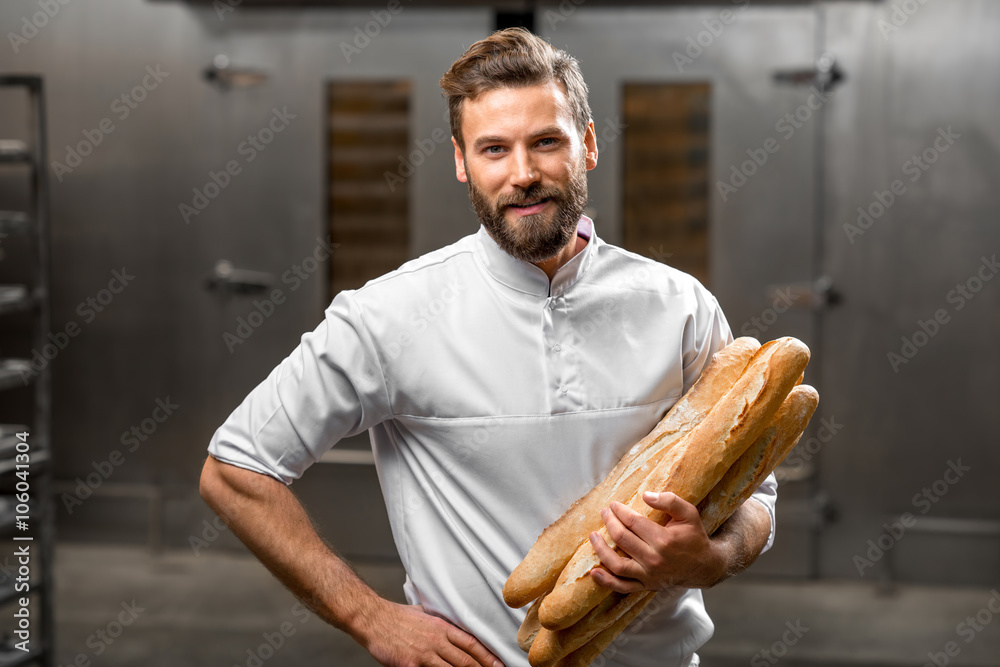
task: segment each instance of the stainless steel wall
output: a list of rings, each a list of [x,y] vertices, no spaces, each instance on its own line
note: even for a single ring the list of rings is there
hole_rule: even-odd
[[[713,82],[713,165],[716,181],[776,131],[775,122],[807,102],[809,91],[776,85],[774,71],[809,66],[823,50],[836,54],[849,78],[747,185],[726,202],[712,190],[712,283],[736,331],[769,308],[766,286],[830,274],[844,301],[820,316],[790,310],[760,337],[794,334],[814,344],[814,365],[822,370],[820,413],[844,427],[813,456],[822,489],[840,516],[813,540],[786,515],[767,572],[806,575],[817,550],[820,575],[859,577],[856,561],[890,518],[907,512],[924,519],[999,519],[1000,503],[990,487],[999,467],[992,413],[1000,402],[996,337],[1000,323],[1000,281],[987,282],[960,310],[947,296],[1000,247],[998,192],[991,185],[1000,144],[998,121],[1000,8],[985,0],[927,3],[894,25],[891,5],[831,3],[815,7],[745,9],[682,72],[673,57],[727,8],[615,10],[579,8],[563,14],[538,13],[538,32],[581,58],[599,135],[618,116],[622,80]],[[68,3],[17,51],[0,44],[0,70],[43,72],[50,95],[52,160],[60,160],[107,116],[116,126],[80,165],[53,183],[54,325],[77,321],[84,330],[54,362],[57,474],[67,482],[86,475],[114,449],[126,450],[119,437],[168,397],[180,407],[118,467],[107,483],[149,483],[164,491],[168,542],[184,546],[209,514],[194,494],[195,481],[210,434],[245,394],[319,321],[326,296],[318,274],[293,291],[279,276],[311,253],[324,225],[324,82],[332,78],[411,77],[415,86],[411,140],[429,139],[436,128],[447,128],[436,80],[457,55],[493,27],[488,11],[402,11],[349,61],[342,49],[371,18],[367,11],[241,10],[219,17],[212,8],[131,0]],[[332,541],[351,555],[393,557],[380,508],[345,522],[334,515],[340,499],[359,496],[378,500],[373,469],[318,465],[296,486]],[[892,559],[900,576],[927,581],[987,581],[996,570],[1000,537],[943,536],[910,531],[862,575],[872,579]],[[439,247],[475,229],[464,186],[455,181],[448,144],[440,144],[410,178],[413,255]],[[222,298],[203,289],[203,280],[219,258],[276,276],[288,300],[231,354],[221,336],[253,309],[252,297]],[[142,539],[147,510],[140,503],[93,497],[63,515],[64,534],[119,531],[124,539]],[[620,164],[614,130],[608,132],[590,190],[600,232],[610,243],[620,241]],[[222,91],[204,82],[201,72],[218,52],[270,76],[260,88]],[[233,159],[243,170],[187,225],[178,209]],[[886,357],[941,308],[950,319],[895,373]],[[76,308],[124,267],[137,278],[89,323]],[[851,239],[843,228],[898,178],[906,187],[882,217]],[[238,147],[284,107],[297,117],[250,163]],[[904,164],[949,126],[960,135],[914,183]],[[113,102],[159,65],[168,74],[126,118]],[[913,499],[959,460],[969,469],[929,507]],[[0,5],[0,26],[15,31],[39,9],[34,1],[16,0]],[[813,489],[787,486],[781,498],[807,502]],[[931,528],[990,531],[992,525],[949,522]],[[819,214],[823,255],[813,258]]]
[[[1000,193],[995,186],[1000,157],[1000,78],[990,74],[1000,68],[1000,6],[989,1],[963,0],[925,3],[914,13],[893,14],[892,5],[829,5],[826,32],[827,48],[841,57],[850,79],[829,107],[826,164],[826,268],[844,295],[843,304],[825,317],[826,408],[845,426],[821,454],[823,482],[840,508],[841,520],[829,528],[824,539],[823,573],[858,577],[854,556],[869,551],[868,539],[878,542],[888,517],[909,513],[936,532],[911,532],[897,541],[875,567],[894,561],[900,576],[930,581],[993,582],[1000,559],[1000,539],[995,532],[1000,506],[994,484],[1000,471],[1000,440],[995,417],[1000,401],[1000,280],[978,281],[991,272],[982,263],[1000,254]],[[858,206],[878,214],[876,191],[883,193],[899,180],[906,190],[859,236],[844,224],[858,224]],[[925,340],[919,322],[931,321],[937,312],[945,322]],[[900,354],[907,362],[891,364],[888,353]],[[959,460],[968,471],[947,472]],[[934,525],[939,518],[965,520]],[[904,351],[903,336],[914,343]],[[969,299],[956,289],[965,284]]]

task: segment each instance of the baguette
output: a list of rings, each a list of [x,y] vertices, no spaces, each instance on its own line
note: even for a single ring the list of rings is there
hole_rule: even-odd
[[[529,653],[529,662],[532,667],[555,667],[563,665],[567,656],[577,654],[581,648],[600,641],[605,631],[612,626],[625,628],[646,605],[647,598],[653,598],[655,591],[639,591],[631,594],[613,593],[598,604],[584,619],[567,629],[556,631],[552,631],[542,627]],[[677,588],[674,600],[678,599],[687,589]],[[609,637],[608,644],[621,631],[619,630]]]
[[[794,387],[777,412],[771,424],[764,433],[730,469],[723,478],[698,506],[707,534],[711,535],[748,499],[764,480],[784,459],[799,440],[818,404],[818,394],[812,386],[800,384]]]
[[[550,667],[558,660],[581,647],[631,608],[635,600],[627,601],[628,595],[613,593],[603,600],[582,619],[571,627],[555,631],[542,627],[535,614],[539,627],[529,651],[529,662],[532,667]]]
[[[599,512],[613,501],[626,502],[659,459],[685,435],[693,429],[741,375],[760,345],[754,338],[738,338],[716,354],[691,389],[670,409],[653,430],[630,450],[600,484],[574,503],[565,513],[543,531],[525,557],[508,578],[503,589],[504,603],[513,608],[520,608],[553,587],[559,575],[579,545],[586,541],[589,534],[603,525]]]
[[[799,440],[818,404],[818,393],[809,385],[799,385],[793,388],[764,432],[738,460],[698,506],[707,534],[712,535],[756,490],[764,480],[783,460]],[[587,664],[607,647],[611,642],[645,606],[654,594],[651,590],[628,594],[613,593],[573,626],[556,632],[541,629],[528,658],[533,667],[579,667]],[[578,650],[589,645],[588,651]]]
[[[536,637],[543,628],[538,620],[537,611],[545,595],[542,595],[534,602],[528,610],[527,614],[519,629],[517,636],[518,645],[524,652],[529,653],[531,648],[536,640]]]
[[[798,339],[787,337],[768,342],[758,350],[741,376],[711,410],[707,416],[665,455],[639,486],[629,502],[631,509],[663,525],[669,517],[663,512],[650,507],[641,499],[644,491],[671,491],[689,503],[696,504],[702,500],[750,445],[761,435],[802,373],[809,359],[809,349]],[[538,615],[542,625],[552,631],[572,626],[612,592],[587,575],[601,563],[588,539],[584,540],[559,576],[554,588],[540,605]],[[597,531],[612,548],[617,547],[604,526]]]
[[[655,597],[655,593],[650,590],[629,594],[626,598],[634,598],[634,604],[609,626],[598,633],[593,640],[561,659],[552,663],[552,667],[586,667],[610,645],[618,636],[649,604]]]

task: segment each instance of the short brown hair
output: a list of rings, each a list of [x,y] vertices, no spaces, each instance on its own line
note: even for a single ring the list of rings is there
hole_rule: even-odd
[[[543,84],[555,80],[562,84],[567,94],[578,130],[583,136],[591,119],[591,112],[587,98],[588,89],[575,58],[523,28],[513,27],[495,33],[473,44],[449,69],[439,81],[448,101],[450,130],[464,152],[464,141],[461,130],[462,104],[465,99],[474,99],[482,93],[502,88],[522,87]]]

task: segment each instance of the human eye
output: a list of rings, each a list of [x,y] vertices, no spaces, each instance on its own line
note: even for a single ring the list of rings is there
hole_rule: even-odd
[[[504,147],[499,145],[492,145],[484,148],[483,152],[488,155],[500,155],[504,152]]]

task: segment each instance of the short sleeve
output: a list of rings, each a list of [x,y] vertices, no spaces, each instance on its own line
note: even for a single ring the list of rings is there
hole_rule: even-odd
[[[208,448],[210,454],[221,461],[271,476],[287,484],[296,479],[339,440],[362,432],[392,416],[381,365],[365,326],[361,310],[353,298],[354,290],[338,293],[324,314],[324,319],[314,330],[303,335],[299,344],[239,405],[213,435]]]
[[[775,514],[775,508],[777,493],[777,481],[773,471],[757,489],[751,497],[751,499],[761,503],[767,511],[770,519],[770,533],[766,544],[761,553],[763,553],[770,549],[774,542],[776,529]]]

